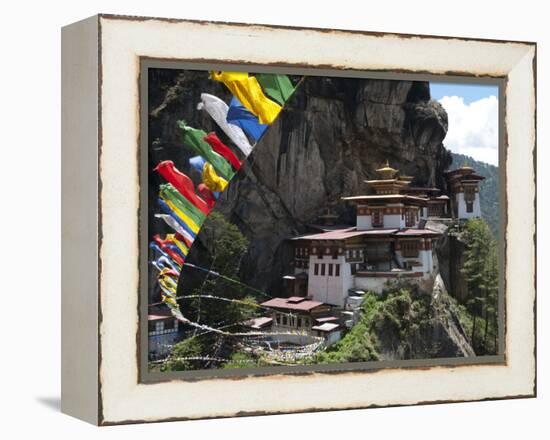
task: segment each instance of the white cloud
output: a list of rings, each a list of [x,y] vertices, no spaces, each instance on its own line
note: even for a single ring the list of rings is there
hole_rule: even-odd
[[[475,159],[498,166],[498,100],[494,95],[466,104],[461,96],[446,96],[438,100],[448,113],[449,125],[448,132],[444,140],[444,145],[453,152],[468,155]]]

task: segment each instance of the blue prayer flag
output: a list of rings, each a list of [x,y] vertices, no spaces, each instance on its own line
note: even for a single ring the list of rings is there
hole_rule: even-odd
[[[158,199],[158,202],[162,210],[173,218],[194,238],[196,238],[196,235],[191,229],[168,205],[162,199]]]
[[[233,97],[230,103],[227,115],[227,122],[239,126],[244,131],[256,142],[263,136],[269,124],[263,124],[259,123],[258,118],[242,105],[236,97]]]
[[[194,156],[189,159],[189,164],[194,168],[200,173],[202,174],[204,166],[206,162],[204,158],[201,156]]]

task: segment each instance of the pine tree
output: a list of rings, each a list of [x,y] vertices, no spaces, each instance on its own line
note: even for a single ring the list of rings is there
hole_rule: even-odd
[[[496,336],[497,332],[498,276],[498,267],[497,246],[488,224],[483,219],[472,219],[467,222],[463,238],[466,244],[465,261],[462,269],[468,288],[468,299],[467,304],[468,310],[472,316],[472,328],[470,336],[472,346],[475,352],[479,354],[497,353],[497,343]],[[495,334],[492,348],[488,344],[488,337],[491,332]],[[481,319],[483,328],[479,328],[478,323]]]

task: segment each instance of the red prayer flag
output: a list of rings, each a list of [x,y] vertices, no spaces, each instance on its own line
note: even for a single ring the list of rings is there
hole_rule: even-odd
[[[192,241],[182,235],[178,232],[175,232],[175,238],[180,241],[184,242],[187,247],[188,248],[190,249],[193,243]]]
[[[216,202],[216,199],[214,195],[210,189],[203,183],[202,183],[197,186],[198,191],[204,199],[208,204],[211,209],[212,209]]]
[[[181,266],[183,266],[184,260],[175,252],[168,246],[169,240],[161,240],[160,235],[156,234],[153,238],[158,244],[161,249],[165,252],[177,263]]]
[[[213,150],[224,158],[229,162],[235,170],[239,170],[241,166],[241,163],[237,157],[230,148],[225,145],[217,136],[214,132],[212,132],[202,138],[212,147]]]
[[[209,205],[200,197],[195,192],[194,185],[191,179],[175,167],[173,161],[168,160],[160,163],[157,166],[154,170],[158,172],[181,193],[184,197],[205,214],[208,215],[210,211]]]

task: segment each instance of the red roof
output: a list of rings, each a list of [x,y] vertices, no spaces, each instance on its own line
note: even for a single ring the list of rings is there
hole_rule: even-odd
[[[321,233],[302,236],[296,237],[291,240],[298,240],[302,239],[311,240],[344,240],[355,237],[365,235],[377,235],[392,234],[399,230],[397,229],[385,229],[363,230],[357,231],[354,227],[352,230],[348,229],[337,231],[332,231]]]
[[[342,230],[346,229],[350,230],[356,228],[353,226],[342,224],[326,225],[312,224],[308,224],[307,226],[312,229],[318,230],[324,232],[326,232],[336,230]]]
[[[357,231],[333,231],[322,233],[303,236],[292,238],[292,240],[343,240],[359,236],[411,236],[434,235],[441,235],[440,233],[430,229],[408,228],[404,229],[390,228],[385,229],[381,228],[379,229],[372,229]]]
[[[321,302],[305,299],[298,302],[288,301],[293,297],[289,298],[279,298],[277,297],[260,304],[265,307],[285,309],[292,310],[309,311],[319,306],[325,304]]]
[[[392,235],[398,231],[400,229],[394,228],[379,228],[375,229],[371,229],[362,231],[360,232],[363,232],[363,235]]]
[[[260,317],[256,318],[253,318],[244,322],[244,324],[252,328],[256,329],[260,329],[272,323],[273,319],[270,317]]]
[[[314,320],[320,323],[329,322],[331,322],[338,321],[339,319],[337,317],[333,316],[329,316],[325,317],[317,318]]]
[[[441,233],[434,231],[430,229],[426,229],[408,228],[409,229],[405,229],[398,231],[400,232],[395,233],[396,236],[409,236],[428,235],[441,235]]]
[[[330,323],[329,324],[328,322],[321,325],[316,326],[312,326],[313,331],[314,330],[317,330],[325,332],[330,332],[337,329],[339,326],[338,324]]]
[[[360,195],[356,196],[342,197],[343,200],[350,201],[367,201],[371,200],[375,201],[380,200],[393,200],[400,201],[398,200],[417,202],[425,203],[427,200],[426,198],[409,195],[403,194],[388,194],[386,195]]]

